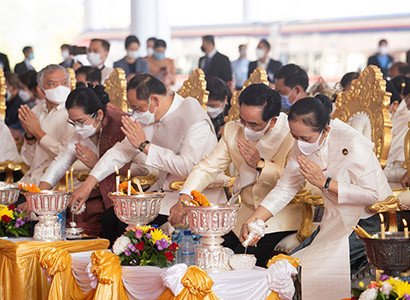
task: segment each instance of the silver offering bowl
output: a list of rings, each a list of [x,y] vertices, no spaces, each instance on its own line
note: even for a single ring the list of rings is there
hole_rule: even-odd
[[[410,270],[410,238],[404,238],[403,232],[386,232],[385,239],[371,239],[358,237],[365,243],[365,248],[368,261],[377,268],[383,270],[385,274],[395,277],[399,277],[401,273]]]
[[[151,222],[158,216],[162,199],[165,195],[165,193],[156,192],[150,193],[148,192],[143,195],[122,195],[108,194],[109,198],[113,201],[115,213],[120,220],[128,225],[127,230],[132,229],[133,227],[145,225]]]
[[[37,214],[39,222],[35,226],[33,239],[35,240],[51,242],[56,241],[63,240],[61,232],[61,226],[58,222],[58,214],[66,210],[72,192],[60,191],[43,191],[38,193],[23,192],[24,195],[31,210]]]
[[[13,204],[17,202],[20,191],[18,187],[18,184],[14,183],[12,183],[0,182],[0,204],[2,205],[6,205]]]
[[[189,226],[195,233],[202,236],[196,258],[196,265],[210,272],[218,272],[225,271],[230,269],[228,262],[228,255],[222,245],[223,239],[221,236],[226,234],[233,229],[236,223],[238,210],[240,209],[240,205],[219,204],[214,206],[186,206]]]

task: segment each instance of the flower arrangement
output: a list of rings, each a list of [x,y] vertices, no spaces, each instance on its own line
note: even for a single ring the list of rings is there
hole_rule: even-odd
[[[184,201],[183,200],[183,204],[190,206],[211,206],[210,202],[209,201],[206,197],[206,196],[195,190],[192,190],[191,193],[192,198],[189,203],[187,203]]]
[[[173,264],[176,250],[178,249],[178,245],[174,242],[171,241],[170,237],[161,230],[150,226],[138,226],[128,231],[116,240],[112,249],[113,253],[119,256],[121,261],[121,265],[129,265],[152,266],[167,267],[168,264]]]
[[[408,281],[404,281],[398,278],[389,277],[388,275],[383,274],[380,278],[380,282],[376,282],[372,281],[366,288],[363,282],[359,283],[360,288],[354,288],[353,291],[354,296],[350,299],[365,300],[410,300],[410,284]]]
[[[30,184],[23,182],[22,181],[19,185],[19,189],[25,192],[35,193],[39,193],[42,191],[34,184]]]
[[[129,181],[126,181],[122,182],[119,186],[119,190],[120,194],[125,195],[127,194],[128,184]],[[134,188],[131,183],[131,195],[139,195],[139,194]]]
[[[17,237],[22,236],[30,236],[30,224],[26,221],[29,221],[25,214],[19,209],[11,204],[7,206],[5,205],[0,205],[0,236],[13,236]]]

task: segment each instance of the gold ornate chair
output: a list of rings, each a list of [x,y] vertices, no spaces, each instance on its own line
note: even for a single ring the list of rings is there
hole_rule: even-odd
[[[6,104],[5,100],[6,92],[6,88],[5,75],[2,68],[0,68],[0,114],[4,120],[5,118]]]
[[[70,68],[67,68],[68,73],[69,71],[70,81],[70,86],[71,90],[74,90],[76,87],[76,80],[75,73],[74,69]]]
[[[189,76],[187,80],[185,80],[181,88],[178,92],[179,95],[185,98],[190,97],[197,99],[203,108],[206,110],[208,101],[209,91],[206,90],[206,85],[205,76],[203,72],[200,68],[195,69]]]
[[[108,93],[111,104],[125,112],[127,112],[127,96],[126,92],[127,82],[124,70],[120,68],[115,68],[111,73],[108,79],[106,79],[104,84],[106,92]]]

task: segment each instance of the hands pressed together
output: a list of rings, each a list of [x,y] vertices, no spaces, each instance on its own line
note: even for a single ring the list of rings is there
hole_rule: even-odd
[[[240,153],[244,160],[247,164],[250,167],[256,169],[257,165],[261,158],[258,150],[250,141],[241,139],[238,139],[237,145]]]

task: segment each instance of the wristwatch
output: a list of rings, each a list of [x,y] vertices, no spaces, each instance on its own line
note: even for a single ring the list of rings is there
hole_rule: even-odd
[[[27,141],[37,140],[36,139],[36,137],[35,136],[29,137],[28,138],[27,133],[25,133],[24,136]]]
[[[143,142],[139,145],[138,149],[142,152],[145,148],[146,148],[149,143],[150,145],[150,141],[149,140],[147,140]]]
[[[328,192],[329,192],[329,186],[332,179],[331,179],[329,176],[326,180],[325,184],[323,188]]]
[[[261,157],[257,164],[256,170],[259,172],[261,172],[265,165],[265,159]]]

